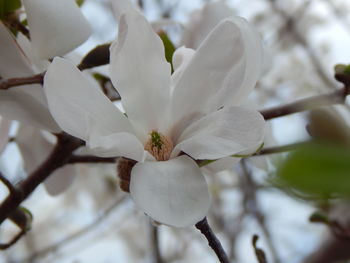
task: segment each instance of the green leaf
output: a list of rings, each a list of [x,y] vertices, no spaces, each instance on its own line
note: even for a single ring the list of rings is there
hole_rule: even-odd
[[[79,7],[83,5],[85,1],[86,0],[76,0],[76,2]]]
[[[167,61],[171,64],[172,72],[174,71],[172,63],[173,52],[174,53],[176,49],[174,45],[170,39],[169,38],[166,32],[162,31],[159,33],[158,33],[160,37],[163,42],[165,50],[165,56]]]
[[[3,19],[6,14],[13,12],[21,7],[21,1],[19,0],[0,0],[0,19]]]
[[[311,144],[300,148],[293,153],[291,153],[284,163],[283,162],[277,171],[277,178],[284,182],[289,186],[302,193],[314,195],[321,197],[338,196],[350,196],[350,149],[346,147],[332,144]]]

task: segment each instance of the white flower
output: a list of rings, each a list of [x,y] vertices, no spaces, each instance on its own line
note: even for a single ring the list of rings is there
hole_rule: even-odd
[[[38,128],[54,132],[59,132],[60,130],[49,112],[45,96],[41,85],[37,84],[35,85],[26,85],[14,87],[7,90],[0,90],[0,115],[9,120],[17,120],[25,124],[34,126]],[[0,22],[0,77],[4,79],[11,78],[32,76],[36,73],[34,70],[32,65],[18,45],[16,41],[4,24]]]
[[[16,137],[16,141],[21,153],[23,159],[26,172],[30,173],[43,161],[47,158],[53,148],[53,144],[46,140],[42,133],[39,129],[43,129],[48,131],[57,133],[61,131],[49,112],[46,98],[41,84],[12,87],[7,90],[0,90],[0,115],[9,120],[17,120],[26,125],[21,125],[18,133]],[[0,21],[0,76],[5,79],[10,78],[31,76],[38,72],[35,67],[28,58],[18,44],[16,40],[5,26]],[[68,188],[74,178],[75,172],[74,168],[70,166],[66,166],[57,170],[44,182],[45,187],[49,194],[56,195]],[[0,150],[6,145],[8,136],[9,123],[1,119],[0,134]]]
[[[210,205],[210,198],[205,179],[196,163],[193,159],[216,159],[256,149],[262,142],[264,131],[264,119],[258,112],[238,107],[239,102],[246,97],[253,88],[258,78],[261,65],[261,44],[257,33],[244,19],[235,17],[224,20],[209,35],[196,52],[183,48],[176,51],[173,59],[175,71],[171,76],[171,66],[166,62],[162,42],[149,24],[140,13],[131,11],[121,16],[119,27],[119,38],[111,47],[111,78],[122,98],[122,103],[127,116],[121,113],[98,88],[91,86],[78,69],[65,59],[55,58],[45,75],[44,86],[50,110],[53,116],[62,129],[76,137],[83,139],[94,154],[101,156],[122,156],[138,161],[131,171],[130,193],[136,204],[147,214],[158,222],[178,227],[193,225],[205,217]]]
[[[60,56],[65,54],[72,50],[84,42],[91,35],[91,28],[88,22],[82,14],[74,0],[23,0],[23,4],[27,15],[28,25],[29,26],[33,52],[38,58],[45,59],[53,58],[55,56]]]

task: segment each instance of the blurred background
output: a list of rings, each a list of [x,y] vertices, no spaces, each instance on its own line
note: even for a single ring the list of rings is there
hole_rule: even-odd
[[[70,188],[60,196],[51,197],[41,185],[23,204],[32,212],[34,219],[31,231],[14,246],[0,253],[0,262],[23,263],[66,263],[92,262],[96,263],[123,262],[147,263],[194,262],[208,263],[217,262],[215,255],[207,246],[207,242],[196,229],[178,229],[165,226],[154,227],[148,218],[136,209],[130,197],[119,190],[116,173],[116,165],[112,164],[74,165],[76,177]],[[263,109],[331,91],[341,86],[333,77],[335,64],[350,62],[350,2],[346,0],[236,0],[219,2],[198,0],[189,1],[141,0],[139,4],[147,17],[156,26],[162,25],[177,48],[183,44],[196,46],[193,29],[195,23],[201,25],[212,24],[229,15],[242,16],[255,25],[260,33],[265,45],[264,72],[255,90],[247,104]],[[244,263],[257,262],[251,240],[254,234],[259,235],[258,246],[265,251],[269,263],[329,262],[327,251],[335,251],[339,254],[350,250],[348,241],[337,240],[326,225],[312,223],[308,220],[314,212],[326,207],[327,215],[343,221],[345,225],[350,223],[349,207],[346,198],[323,200],[295,193],[278,184],[274,178],[276,168],[286,157],[285,153],[246,158],[230,170],[216,174],[206,173],[212,196],[212,203],[208,220],[229,255],[231,262]],[[117,35],[117,23],[109,0],[85,0],[81,7],[84,14],[91,23],[94,33],[89,40],[76,50],[72,56],[81,57],[97,45],[113,41]],[[309,140],[310,136],[305,128],[311,122],[310,113],[301,113],[270,120],[265,142],[266,148]],[[22,180],[27,175],[17,143],[9,142],[0,158],[0,169],[14,181]],[[350,120],[347,106],[337,106],[323,114],[336,115],[347,130]],[[1,240],[8,240],[18,229],[6,221],[0,228]],[[93,69],[90,73],[108,74],[107,66]],[[1,185],[0,198],[7,196],[6,188]],[[11,133],[15,135],[19,126],[13,123]]]

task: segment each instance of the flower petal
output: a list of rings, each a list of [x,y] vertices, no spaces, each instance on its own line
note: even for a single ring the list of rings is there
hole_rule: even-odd
[[[29,76],[35,74],[28,59],[23,52],[10,32],[0,20],[0,62],[1,60],[0,67],[0,76],[3,78],[7,78],[22,77]]]
[[[119,132],[132,132],[132,128],[128,120],[113,104],[102,92],[98,87],[94,87],[74,65],[67,60],[57,57],[49,67],[44,79],[44,90],[48,100],[49,108],[54,118],[62,129],[74,136],[82,139],[86,141],[90,136],[92,129],[100,136],[104,136]]]
[[[47,130],[53,132],[60,132],[60,129],[56,123],[53,119],[46,105],[43,105],[35,94],[43,93],[41,85],[32,85],[30,86],[24,86],[11,88],[10,90],[0,90],[0,115],[10,120],[16,120],[28,125],[41,129]]]
[[[195,50],[194,50],[183,46],[177,49],[176,49],[173,55],[172,61],[174,69],[174,71],[171,77],[172,82],[171,87],[173,88],[175,87],[177,82],[181,79],[181,76],[187,65],[191,60],[192,56],[195,54]]]
[[[23,123],[54,132],[59,132],[60,129],[52,118],[47,107],[46,99],[43,91],[41,85],[26,85],[24,86],[14,87],[8,90],[0,90],[0,115],[10,120],[17,120]],[[12,35],[4,25],[0,21],[0,76],[3,78],[23,77],[33,75],[34,73],[28,60]]]
[[[136,204],[148,215],[154,220],[164,224],[179,227],[185,227],[193,225],[205,217],[210,206],[210,196],[208,190],[206,181],[200,170],[195,162],[187,156],[181,156],[168,161],[139,163],[134,166],[131,174],[130,193]]]
[[[48,59],[57,56],[63,55],[74,49],[85,41],[91,35],[91,28],[88,22],[82,14],[74,0],[23,0],[23,4],[27,15],[28,25],[29,25],[33,51],[38,58]]]
[[[142,161],[144,158],[144,148],[141,142],[133,134],[124,132],[116,133],[106,136],[99,136],[93,132],[92,133],[90,139],[89,138],[87,146],[89,149],[89,153],[102,157],[121,157],[121,156],[132,159],[138,161]]]
[[[235,165],[241,160],[241,158],[229,157],[224,157],[208,164],[202,167],[201,166],[202,171],[203,171],[209,174],[215,174],[222,171],[227,170],[232,170]]]
[[[242,18],[238,17],[233,17],[224,20],[217,26],[213,30],[200,46],[184,71],[174,90],[171,113],[173,122],[177,125],[182,122],[187,124],[184,127],[190,122],[209,112],[212,112],[224,106],[228,106],[236,104],[245,98],[254,87],[260,73],[261,63],[261,43],[258,34],[248,22]]]
[[[165,117],[167,113],[166,108],[169,103],[171,67],[165,58],[163,43],[143,16],[136,11],[131,11],[121,16],[119,24],[119,35],[117,40],[111,45],[111,63],[110,68],[112,81],[121,96],[123,106],[130,120],[141,135],[146,139],[149,132],[153,130],[159,130],[163,131],[166,126],[165,122],[169,120]]]
[[[113,12],[115,16],[115,17],[119,22],[119,20],[124,13],[132,11],[139,11],[139,7],[131,2],[130,0],[111,0],[112,4]]]
[[[181,150],[195,159],[217,159],[240,153],[253,148],[257,149],[262,142],[264,137],[264,133],[265,123],[264,119],[259,112],[239,107],[231,107],[227,108],[224,108],[202,118],[186,128],[184,132],[182,133],[172,154],[175,157]]]
[[[40,130],[27,126],[21,125],[17,133],[16,138],[16,142],[20,150],[26,172],[29,173],[33,172],[42,162],[44,162],[54,148],[54,144],[49,141]],[[57,195],[61,193],[67,189],[72,183],[74,179],[75,175],[75,171],[73,166],[69,165],[59,169],[55,171],[44,181],[44,185],[47,191],[51,195]]]
[[[44,185],[47,192],[52,196],[56,196],[62,193],[68,189],[72,184],[74,180],[76,175],[76,171],[75,166],[71,165],[67,165],[65,166],[60,168],[56,170],[44,181]]]

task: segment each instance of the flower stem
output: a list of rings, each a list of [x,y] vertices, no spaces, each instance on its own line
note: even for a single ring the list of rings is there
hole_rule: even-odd
[[[205,218],[196,224],[195,227],[204,235],[208,242],[208,244],[214,251],[218,258],[221,263],[229,263],[229,259],[220,242],[212,230],[209,225],[206,216]]]

